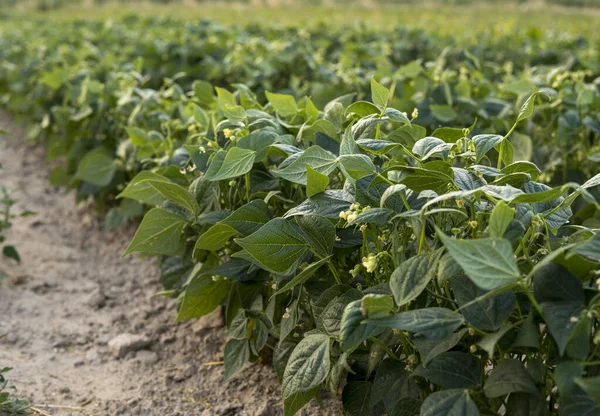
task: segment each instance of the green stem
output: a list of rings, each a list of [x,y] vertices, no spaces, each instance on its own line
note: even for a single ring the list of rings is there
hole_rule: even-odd
[[[341,277],[340,279],[339,273],[336,268],[335,268],[331,262],[328,262],[328,266],[334,277],[337,283],[338,284],[342,284]]]
[[[390,357],[396,360],[399,360],[399,358],[391,351],[387,345],[377,338],[375,337],[371,337],[370,340],[374,342],[380,346]]]

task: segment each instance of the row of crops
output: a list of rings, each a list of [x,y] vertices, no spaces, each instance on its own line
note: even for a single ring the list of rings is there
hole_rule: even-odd
[[[165,295],[178,303],[178,320],[199,318],[224,303],[228,333],[225,348],[225,381],[247,364],[269,356],[281,381],[286,416],[327,391],[341,396],[346,413],[356,415],[597,414],[600,410],[600,336],[597,331],[600,314],[600,107],[598,39],[554,31],[486,31],[449,37],[424,30],[313,26],[301,29],[269,27],[227,28],[210,21],[191,23],[131,18],[109,22],[23,23],[0,28],[0,105],[26,123],[28,140],[46,145],[48,158],[63,161],[51,173],[50,182],[73,190],[78,200],[93,198],[110,228],[142,219],[126,252],[159,257]]]

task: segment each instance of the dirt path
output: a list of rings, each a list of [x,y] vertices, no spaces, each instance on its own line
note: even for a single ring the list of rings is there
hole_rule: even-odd
[[[50,415],[156,416],[219,415],[242,415],[265,416],[282,414],[278,383],[270,366],[251,364],[226,386],[222,384],[223,366],[209,364],[223,360],[222,348],[225,331],[219,312],[197,321],[176,325],[172,323],[175,314],[173,301],[154,296],[159,289],[157,268],[152,261],[131,257],[119,259],[134,231],[133,226],[106,232],[101,221],[88,206],[75,206],[73,195],[48,185],[49,167],[40,148],[29,148],[23,144],[23,132],[13,125],[8,117],[0,113],[0,126],[12,132],[12,137],[0,140],[0,183],[6,186],[18,203],[15,211],[27,209],[38,213],[34,216],[17,219],[8,235],[10,242],[18,247],[23,263],[18,265],[0,257],[0,271],[9,276],[0,285],[0,334],[7,334],[0,342],[0,366],[14,366],[9,378],[19,389],[19,394]],[[304,414],[333,414],[337,412],[311,407]],[[44,405],[75,407],[79,409],[49,407]],[[117,357],[119,339],[121,357]]]

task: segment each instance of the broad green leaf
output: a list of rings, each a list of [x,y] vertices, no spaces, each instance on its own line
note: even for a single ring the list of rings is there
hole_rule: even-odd
[[[254,233],[247,237],[234,240],[244,249],[260,264],[269,270],[281,273],[285,272],[300,261],[307,252],[308,247],[303,237],[287,220],[280,218],[274,218]]]
[[[194,195],[193,195],[180,185],[171,182],[167,180],[160,179],[148,178],[137,183],[141,185],[147,183],[166,199],[196,215],[199,213],[200,208]]]
[[[289,358],[284,374],[282,382],[282,389],[284,401],[295,395],[309,392],[322,383],[326,378],[329,372],[331,366],[330,359],[330,340],[328,336],[321,334],[313,334],[305,337],[296,347]]]
[[[245,339],[237,340],[239,339],[231,339],[226,342],[224,353],[224,382],[226,382],[238,371],[239,371],[250,358],[250,353],[249,342]]]
[[[413,339],[414,344],[417,346],[424,366],[427,367],[429,362],[440,354],[445,352],[455,347],[462,338],[467,332],[468,328],[464,328],[457,332],[454,333],[444,340],[430,339],[423,337],[418,337]]]
[[[181,217],[159,208],[154,208],[145,215],[132,240],[122,256],[135,252],[171,255],[176,253],[179,249],[182,231],[186,223]]]
[[[320,267],[327,263],[331,258],[327,257],[313,263],[308,266],[282,287],[275,292],[272,296],[273,297],[280,294],[290,290],[295,287],[308,281],[316,272]]]
[[[96,148],[85,155],[85,157],[80,161],[76,175],[77,178],[98,186],[101,187],[106,186],[110,184],[117,169],[114,159],[109,155],[108,151],[102,148]]]
[[[368,156],[360,154],[354,154],[350,155],[342,155],[338,158],[342,170],[348,179],[358,180],[362,178],[376,173],[377,171],[372,161]]]
[[[435,277],[438,263],[442,253],[441,249],[426,255],[420,255],[412,257],[400,264],[393,272],[390,279],[390,288],[399,307],[417,298],[423,291],[429,282]]]
[[[218,171],[213,172],[209,169],[205,176],[205,180],[215,181],[235,178],[250,172],[255,161],[256,152],[252,150],[239,148],[240,147],[233,147],[228,151],[220,165]]]
[[[476,161],[478,162],[493,148],[499,144],[504,140],[503,136],[492,134],[483,134],[472,137],[472,141],[475,147],[476,157]]]
[[[379,114],[380,112],[379,108],[375,105],[369,102],[365,101],[357,101],[346,108],[345,115],[356,114],[361,118],[369,116],[375,114]]]
[[[340,328],[340,345],[343,351],[349,351],[354,349],[364,341],[370,337],[380,333],[385,329],[367,322],[364,322],[367,316],[366,311],[362,309],[363,303],[363,299],[350,302],[344,310],[341,321]],[[390,314],[388,310],[384,315]]]
[[[452,184],[452,177],[442,172],[419,168],[410,168],[411,173],[400,181],[403,184],[408,188],[416,192],[421,192],[425,190],[430,190],[443,192],[447,191],[448,186]]]
[[[515,210],[507,205],[501,200],[493,209],[490,217],[489,226],[489,232],[491,238],[502,238],[511,221],[514,217]]]
[[[233,106],[237,105],[237,102],[235,98],[234,94],[225,89],[219,87],[215,87],[215,89],[217,93],[217,100],[218,106],[222,111],[226,105]]]
[[[349,381],[344,387],[342,394],[342,401],[345,414],[349,416],[371,416],[370,403],[373,385],[373,383],[368,381]]]
[[[490,359],[494,358],[496,346],[501,339],[514,327],[514,324],[506,324],[494,333],[489,334],[483,337],[477,344],[479,346],[487,353]]]
[[[384,294],[368,294],[363,297],[361,302],[361,309],[363,316],[369,319],[375,319],[388,316],[394,309],[394,302],[391,296]]]
[[[421,408],[420,416],[479,416],[479,411],[477,407],[470,397],[467,390],[459,389],[451,389],[435,392],[427,397],[424,401]]]
[[[241,122],[246,123],[247,118],[246,112],[243,106],[237,105],[232,105],[226,104],[221,108],[226,118],[233,122]]]
[[[410,377],[410,373],[406,368],[406,364],[402,361],[390,359],[386,359],[378,366],[373,385],[373,390],[371,396],[370,407],[374,409],[382,402],[389,413],[395,408],[400,398],[416,397],[420,397],[420,392],[414,379]]]
[[[135,127],[127,127],[126,130],[129,136],[131,141],[135,146],[142,147],[148,144],[149,139],[145,131],[139,128]]]
[[[419,376],[443,387],[451,389],[456,388],[477,388],[481,383],[481,379],[483,371],[483,365],[481,359],[475,356],[463,352],[453,351],[441,354],[432,360],[426,367],[420,366],[413,373],[413,375]]]
[[[385,116],[387,116],[389,120],[393,122],[407,124],[405,125],[410,125],[411,123],[406,114],[407,113],[405,113],[393,108],[386,108],[385,113],[384,111]]]
[[[263,161],[266,157],[270,146],[279,140],[279,135],[275,132],[264,128],[263,130],[255,131],[238,139],[237,144],[239,148],[255,151],[256,155],[255,162]]]
[[[328,175],[323,174],[315,170],[309,165],[307,163],[306,168],[306,183],[307,181],[306,193],[307,197],[311,197],[317,194],[322,192],[326,189],[329,184],[329,179]]]
[[[589,260],[597,263],[600,262],[600,232],[595,234],[592,238],[588,240],[583,244],[574,248],[571,252],[579,255]]]
[[[216,281],[212,280],[212,275],[202,273],[192,279],[185,289],[182,303],[177,316],[177,322],[193,318],[197,318],[211,313],[216,307],[220,305],[222,300],[226,297],[228,290],[228,282],[224,279],[220,279]]]
[[[600,403],[600,376],[595,376],[597,377],[593,377],[585,378],[579,377],[575,379],[575,383],[584,391],[590,396],[596,400],[596,402]]]
[[[384,108],[387,107],[388,100],[390,91],[388,89],[377,82],[373,76],[371,79],[371,94],[373,103],[380,107]]]
[[[279,176],[288,181],[305,185],[307,180],[306,174],[308,164],[313,169],[324,175],[328,175],[336,169],[337,165],[337,160],[334,155],[318,146],[312,146],[307,149],[290,164],[283,169],[275,171]]]
[[[200,103],[209,108],[215,101],[215,97],[213,91],[213,86],[208,82],[201,80],[195,80],[192,85],[192,89],[196,98],[200,101]]]
[[[293,116],[297,113],[298,107],[296,101],[292,95],[272,93],[268,91],[264,94],[266,94],[267,99],[272,106],[279,115],[283,117]]]
[[[462,316],[458,313],[445,308],[435,307],[413,310],[382,318],[365,321],[373,325],[419,333],[429,338],[442,340],[448,338],[464,321]]]
[[[319,215],[310,214],[303,216],[297,216],[296,221],[304,235],[310,247],[318,256],[323,257],[329,256],[332,253],[335,242],[336,232],[335,228],[331,221]]]
[[[520,273],[514,257],[512,248],[508,240],[500,239],[458,240],[447,236],[442,232],[438,230],[438,236],[448,251],[469,277],[477,286],[485,290],[492,290],[515,282],[520,279]]]
[[[575,380],[583,374],[584,370],[584,364],[574,361],[564,361],[557,365],[554,371],[554,379],[558,388],[559,393],[562,398],[569,396],[572,393],[576,391],[576,387]]]
[[[477,287],[470,279],[463,275],[459,275],[451,278],[451,285],[456,299],[461,307],[460,311],[468,322],[475,327],[484,331],[493,331],[499,328],[514,310],[516,303],[516,296],[511,292],[505,292],[492,297],[487,296],[488,292]],[[462,305],[470,305],[465,307]]]
[[[253,200],[239,208],[223,220],[219,222],[231,227],[244,236],[250,235],[259,229],[271,219],[271,213],[266,203],[262,200]]]
[[[511,358],[507,358],[499,361],[491,372],[484,386],[484,392],[486,396],[491,398],[503,396],[515,392],[520,392],[534,394],[539,394],[537,389],[534,383],[522,362]]]
[[[532,115],[534,110],[535,100],[538,95],[543,94],[549,99],[550,99],[549,95],[543,91],[538,91],[529,96],[529,97],[522,106],[518,114],[515,124],[516,124],[523,120],[528,118]]]
[[[224,247],[228,240],[233,236],[237,234],[237,232],[234,228],[227,224],[217,223],[200,235],[195,244],[194,251],[200,250],[217,251]]]
[[[432,115],[438,120],[444,123],[452,122],[457,116],[456,112],[452,108],[451,106],[447,105],[431,105],[430,108]]]

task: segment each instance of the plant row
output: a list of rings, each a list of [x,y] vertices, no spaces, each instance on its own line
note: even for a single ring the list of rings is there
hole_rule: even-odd
[[[220,87],[239,86],[253,91],[259,104],[266,104],[266,91],[308,96],[319,109],[341,94],[355,94],[355,99],[371,99],[369,81],[373,74],[390,89],[389,105],[409,114],[416,108],[414,124],[422,136],[442,125],[450,127],[474,126],[472,132],[506,134],[518,109],[530,94],[543,88],[552,100],[539,103],[536,114],[511,134],[516,159],[531,160],[543,170],[542,182],[554,185],[570,181],[582,182],[593,173],[600,158],[600,97],[596,75],[600,72],[597,38],[572,37],[561,32],[542,34],[533,30],[518,32],[485,32],[449,38],[424,31],[401,28],[391,31],[361,27],[335,29],[318,25],[304,29],[268,28],[226,28],[213,22],[185,23],[160,19],[129,18],[119,22],[74,22],[57,25],[52,22],[9,22],[0,32],[0,104],[27,121],[29,140],[44,139],[49,149],[49,158],[66,158],[67,164],[55,170],[51,183],[76,189],[78,200],[93,196],[101,209],[132,177],[165,154],[170,156],[187,141],[189,115],[195,102],[201,106],[206,84],[192,82],[198,78]],[[158,132],[156,148],[150,152],[151,162],[130,160],[126,148],[137,140],[127,133],[130,126]],[[114,174],[92,179],[79,169],[81,161],[100,148],[114,161]],[[115,224],[140,214],[140,207],[132,205],[110,215]]]
[[[379,32],[291,31],[255,28],[251,34],[209,24],[185,27],[187,31],[131,20],[146,30],[153,46],[148,54],[135,30],[112,24],[79,23],[49,31],[46,41],[38,43],[26,29],[8,29],[0,39],[5,60],[0,71],[0,89],[6,108],[36,120],[29,138],[44,137],[50,157],[62,157],[66,163],[52,172],[52,182],[76,188],[78,199],[92,197],[110,207],[109,224],[145,214],[125,254],[136,252],[161,258],[163,293],[178,302],[178,320],[197,318],[224,304],[228,334],[225,350],[225,380],[233,376],[248,362],[269,355],[281,381],[285,413],[291,415],[325,390],[341,395],[345,412],[358,415],[543,414],[576,415],[599,412],[600,355],[598,334],[600,238],[598,151],[598,91],[593,79],[594,61],[572,60],[569,68],[530,64],[543,55],[516,52],[513,68],[501,68],[486,53],[501,61],[515,50],[504,49],[439,53],[444,42],[418,33],[436,58],[399,64],[380,47],[397,45]],[[202,48],[226,44],[228,35],[247,43],[236,52],[254,58],[237,61],[228,53],[218,58]],[[280,45],[311,48],[296,57],[316,64],[309,70],[297,61],[278,67],[278,60],[295,55]],[[319,84],[347,92],[356,78],[358,91],[329,100]],[[221,85],[236,82],[232,89],[215,87],[205,80],[189,81],[177,71],[188,71]],[[562,50],[557,39],[550,50],[559,55],[582,58],[585,49]],[[364,67],[353,67],[356,44],[348,39],[363,34],[359,57]],[[176,59],[183,49],[199,52],[194,60]],[[382,74],[383,85],[367,75]],[[534,41],[542,51],[547,38]],[[372,65],[369,56],[386,58]],[[271,77],[259,76],[272,67]]]

